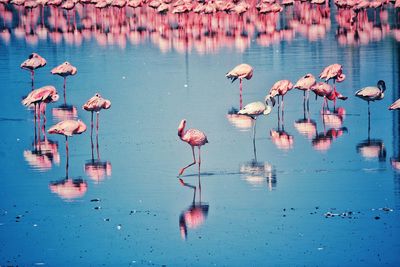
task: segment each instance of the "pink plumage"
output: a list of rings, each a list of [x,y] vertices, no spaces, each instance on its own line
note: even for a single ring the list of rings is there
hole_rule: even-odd
[[[336,63],[331,65],[330,65],[325,68],[324,69],[319,76],[320,79],[325,79],[323,80],[328,81],[331,79],[338,82],[342,82],[345,78],[346,77],[343,73],[342,69],[342,65]]]

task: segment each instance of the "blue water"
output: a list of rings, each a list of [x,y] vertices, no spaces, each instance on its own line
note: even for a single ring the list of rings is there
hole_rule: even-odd
[[[63,39],[57,44],[48,37],[32,45],[15,35],[18,13],[10,5],[6,8],[14,10],[9,41],[0,40],[0,79],[2,83],[2,99],[0,155],[2,166],[0,173],[0,265],[97,266],[155,265],[242,266],[252,265],[291,266],[357,266],[400,265],[400,240],[400,176],[391,161],[399,156],[399,114],[386,108],[399,97],[400,43],[390,34],[366,44],[340,45],[337,36],[336,7],[331,7],[331,25],[323,38],[312,41],[297,33],[291,41],[282,40],[264,47],[251,35],[249,45],[242,51],[232,48],[200,53],[194,49],[181,52],[175,49],[164,51],[149,38],[136,45],[128,41],[123,47],[116,44],[101,45],[93,38],[85,39],[79,44],[70,44]],[[255,144],[251,127],[237,128],[228,118],[228,111],[239,106],[238,82],[232,84],[224,77],[227,71],[243,61],[255,67],[252,80],[244,80],[243,102],[262,101],[276,80],[288,79],[295,83],[300,77],[309,72],[317,76],[326,65],[341,63],[347,79],[336,88],[350,99],[337,104],[347,112],[338,127],[324,126],[321,114],[322,99],[310,98],[310,119],[315,121],[319,140],[314,133],[308,138],[295,130],[295,121],[303,118],[302,92],[294,89],[285,96],[284,130],[292,139],[290,148],[277,147],[269,131],[278,129],[277,105],[271,114],[257,119]],[[33,113],[19,102],[30,92],[30,74],[18,67],[32,51],[47,59],[47,66],[35,72],[35,87],[54,85],[60,93],[60,101],[47,106],[46,130],[60,120],[51,111],[62,104],[63,79],[50,74],[50,69],[67,60],[78,68],[78,74],[67,78],[67,104],[76,108],[76,117],[82,119],[90,128],[90,114],[82,109],[82,105],[97,92],[112,102],[111,109],[101,111],[97,155],[95,134],[93,134],[93,158],[90,130],[69,139],[68,181],[80,186],[81,191],[69,198],[51,191],[51,185],[67,181],[65,137],[46,134],[47,139],[57,144],[57,153],[41,158],[48,164],[30,163],[25,155],[34,150],[35,132]],[[178,170],[192,161],[190,147],[177,137],[177,126],[184,117],[189,127],[198,128],[206,133],[209,141],[202,149],[201,192],[199,186],[197,166],[190,167],[181,178],[187,185],[196,186],[196,196],[192,187],[182,185],[177,178]],[[383,100],[371,104],[371,127],[368,135],[367,103],[353,96],[356,90],[376,83],[380,78],[386,82],[387,90]],[[100,161],[105,168],[94,177],[85,172],[85,165]],[[194,222],[186,221],[187,235],[182,237],[182,219],[191,209]],[[396,10],[388,9],[390,30],[397,27]],[[329,137],[327,133],[332,127],[341,132],[338,137]],[[357,149],[363,142],[370,146],[370,153]],[[316,150],[322,136],[326,139],[324,150]],[[326,216],[328,212],[338,215],[332,217]]]

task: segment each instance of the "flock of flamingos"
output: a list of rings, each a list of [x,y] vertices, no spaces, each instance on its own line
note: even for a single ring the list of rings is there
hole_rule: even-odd
[[[328,108],[328,101],[332,101],[336,110],[336,99],[345,100],[348,98],[336,90],[336,83],[342,82],[346,77],[343,71],[342,65],[336,63],[326,67],[319,75],[319,78],[324,81],[317,81],[315,77],[310,73],[303,76],[294,84],[288,80],[279,80],[270,89],[263,102],[259,101],[250,103],[243,107],[242,95],[243,79],[251,79],[253,75],[253,67],[247,64],[241,64],[235,67],[226,74],[226,77],[232,81],[239,80],[240,102],[240,109],[236,114],[248,116],[255,121],[259,115],[269,115],[276,102],[274,98],[278,98],[278,120],[284,120],[284,96],[294,88],[304,91],[303,105],[308,108],[309,95],[312,91],[316,97],[323,97],[322,113]],[[36,53],[32,53],[21,65],[21,68],[31,72],[32,91],[23,99],[22,104],[34,108],[35,116],[35,120],[41,120],[41,114],[46,121],[45,113],[46,104],[57,101],[59,96],[55,87],[49,85],[34,90],[34,78],[35,70],[46,65],[46,60]],[[189,129],[185,130],[187,120],[183,119],[178,126],[178,135],[181,140],[189,144],[192,150],[193,162],[180,169],[178,176],[182,175],[187,168],[198,163],[200,168],[201,160],[200,151],[202,146],[209,142],[205,133],[197,129]],[[65,136],[66,141],[67,163],[68,161],[68,137],[85,132],[88,127],[80,120],[73,120],[67,119],[59,122],[47,130],[48,134],[59,134]],[[368,119],[370,116],[370,102],[383,99],[386,86],[384,80],[379,80],[376,86],[363,87],[354,94],[368,103]],[[96,113],[96,130],[98,134],[99,120],[99,112],[103,109],[109,109],[111,106],[111,101],[103,98],[97,93],[81,107],[85,110],[91,112],[91,132],[93,132],[93,114]],[[64,78],[64,99],[66,88],[66,80],[68,76],[77,74],[77,68],[72,65],[68,62],[65,62],[51,70],[51,74],[60,76]],[[389,107],[389,110],[400,109],[400,98]],[[198,147],[198,159],[196,162],[195,147]],[[333,85],[329,84],[330,79],[333,81]],[[255,122],[253,130],[255,134]]]

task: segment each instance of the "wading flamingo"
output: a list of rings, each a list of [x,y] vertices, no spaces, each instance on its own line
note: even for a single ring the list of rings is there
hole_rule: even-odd
[[[32,91],[34,88],[34,71],[39,68],[44,67],[46,64],[47,63],[45,59],[38,54],[36,53],[32,53],[25,61],[21,63],[20,67],[23,69],[28,70],[31,72],[31,77]]]
[[[86,131],[86,125],[80,120],[64,120],[51,127],[47,132],[50,134],[57,134],[64,135],[66,139],[66,147],[67,159],[68,157],[68,137],[69,137],[75,134],[80,134]]]
[[[332,79],[334,84],[334,90],[336,90],[336,88],[335,81],[340,82],[344,81],[345,77],[346,77],[343,73],[342,69],[342,65],[335,63],[324,68],[324,69],[319,76],[320,79],[324,79],[327,84],[331,78]]]
[[[282,120],[283,122],[284,108],[284,95],[293,88],[293,84],[288,80],[279,80],[272,86],[270,90],[268,95],[266,97],[266,101],[271,100],[273,107],[275,104],[275,97],[278,96],[278,121],[279,119],[280,113],[279,111],[280,107],[279,96],[281,96],[282,100]]]
[[[74,75],[77,73],[77,68],[72,65],[68,62],[67,61],[56,67],[51,70],[51,74],[56,75],[58,75],[64,78],[64,82],[63,86],[64,90],[64,104],[66,104],[66,80],[67,76]]]
[[[245,63],[243,64],[238,65],[226,74],[226,76],[227,78],[232,80],[232,83],[237,79],[239,78],[240,84],[240,108],[241,110],[243,106],[242,105],[243,101],[242,100],[242,81],[244,78],[248,80],[249,80],[252,78],[253,74],[253,67]]]
[[[236,114],[243,115],[245,115],[250,117],[255,120],[255,122],[253,125],[253,143],[254,153],[256,156],[255,140],[256,128],[256,120],[259,115],[267,115],[271,113],[272,108],[267,104],[268,99],[266,97],[265,102],[267,103],[259,102],[260,101],[249,103],[242,109]]]
[[[91,134],[92,136],[93,126],[93,112],[96,112],[96,131],[98,134],[99,122],[99,113],[101,109],[108,109],[112,106],[110,100],[102,98],[100,94],[96,93],[93,97],[88,100],[83,106],[83,109],[91,112]]]
[[[359,90],[354,95],[368,102],[368,116],[370,116],[370,104],[369,106],[370,101],[380,100],[384,98],[384,91],[386,90],[386,86],[384,81],[383,80],[379,80],[377,84],[377,86],[371,86],[365,87]]]
[[[201,158],[200,154],[200,150],[201,146],[206,144],[207,143],[208,143],[207,137],[202,131],[195,129],[189,129],[185,131],[186,121],[184,118],[180,123],[178,129],[178,135],[182,141],[186,142],[187,143],[191,146],[192,150],[193,158],[194,161],[183,168],[179,172],[178,176],[182,175],[185,170],[186,169],[191,166],[195,164],[196,164],[196,160],[195,156],[194,147],[197,146],[199,151],[199,157],[198,161],[199,167],[199,171],[200,173]]]
[[[45,86],[31,91],[26,98],[22,100],[22,104],[26,106],[29,106],[33,104],[35,108],[35,121],[37,115],[40,121],[41,104],[44,103],[56,102],[59,98],[59,95],[58,95],[55,87],[51,86]],[[43,113],[44,117],[44,121],[46,121],[45,112],[45,107],[44,105]]]
[[[312,86],[315,85],[316,81],[315,77],[311,74],[309,73],[299,79],[293,87],[295,88],[303,91],[303,105],[305,108],[306,104],[306,100],[307,102],[307,110],[309,106],[308,98],[309,100],[309,91],[310,91]],[[307,96],[306,94],[307,91]]]

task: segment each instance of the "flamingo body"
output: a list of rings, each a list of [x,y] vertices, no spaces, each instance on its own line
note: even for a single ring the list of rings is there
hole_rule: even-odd
[[[400,109],[400,99],[396,100],[393,104],[390,105],[389,110],[393,110]]]
[[[237,114],[242,115],[246,115],[251,117],[254,118],[257,116],[264,114],[264,115],[268,115],[271,111],[272,110],[270,106],[266,105],[262,102],[261,102],[257,101],[259,102],[254,102],[247,104],[244,108],[240,110]]]
[[[39,88],[32,91],[28,95],[22,102],[23,105],[28,106],[32,104],[42,103],[42,102],[46,103],[55,102],[59,99],[59,95],[58,95],[55,87],[51,86],[45,86],[40,88]]]
[[[100,94],[96,93],[93,97],[88,100],[83,106],[83,109],[87,111],[93,111],[98,112],[102,109],[109,109],[111,106],[111,101],[107,99],[102,98]]]
[[[45,59],[38,54],[36,53],[32,53],[28,58],[28,59],[21,63],[20,68],[28,70],[33,71],[38,68],[44,67],[47,63]]]
[[[384,95],[384,91],[386,90],[386,86],[384,81],[382,80],[378,81],[376,88],[375,86],[371,86],[365,87],[359,90],[354,95],[360,98],[369,102],[370,101],[380,100],[383,99]]]
[[[187,143],[193,147],[195,146],[200,147],[208,142],[206,135],[201,131],[197,129],[189,129],[185,131],[186,120],[182,120],[178,128],[178,135],[182,141],[186,142]]]
[[[331,65],[330,65],[325,68],[324,69],[319,76],[320,79],[324,79],[326,82],[332,79],[338,82],[342,82],[345,78],[346,77],[342,72],[342,65],[336,63]]]
[[[72,65],[68,62],[67,61],[63,63],[56,67],[51,70],[51,74],[56,75],[63,76],[61,77],[66,77],[71,75],[75,75],[77,72],[77,68]]]
[[[71,136],[75,134],[80,134],[86,131],[86,125],[80,120],[64,120],[51,127],[47,132],[50,134],[58,134],[67,136]]]
[[[301,90],[305,91],[310,90],[313,85],[315,85],[316,81],[315,77],[311,74],[306,74],[306,75],[300,78],[293,87],[298,89]]]
[[[238,65],[226,74],[226,76],[227,78],[232,80],[233,83],[237,78],[241,79],[245,79],[249,80],[252,78],[253,74],[253,67],[247,64],[243,63],[243,64]]]

